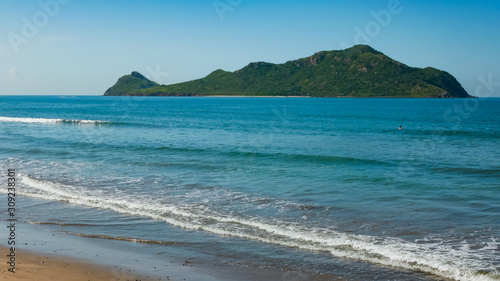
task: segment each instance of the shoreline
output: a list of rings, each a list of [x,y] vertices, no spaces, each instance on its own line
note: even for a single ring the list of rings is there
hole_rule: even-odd
[[[253,268],[215,267],[203,267],[203,265],[192,265],[195,261],[184,261],[181,269],[174,268],[155,270],[149,274],[121,265],[99,265],[96,260],[92,261],[62,255],[37,252],[21,249],[16,249],[16,258],[15,273],[9,272],[10,266],[7,262],[3,262],[0,271],[2,276],[1,280],[10,281],[80,281],[84,280],[95,281],[119,281],[123,280],[138,281],[249,281],[303,280],[314,281],[342,281],[346,279],[326,274],[318,274],[310,275],[297,271],[276,271]],[[9,253],[9,248],[0,244],[0,253]],[[163,271],[160,276],[157,271]]]
[[[94,264],[86,260],[63,256],[34,252],[16,248],[16,258],[15,273],[8,271],[12,267],[6,262],[2,263],[1,271],[3,276],[3,280],[11,281],[12,280],[26,280],[47,281],[51,280],[58,281],[67,281],[92,280],[98,281],[121,280],[125,278],[131,278],[144,281],[164,280],[152,277],[137,275],[134,270],[123,267],[117,265],[113,267]],[[9,248],[2,245],[0,250],[3,254],[9,252]]]
[[[329,98],[354,99],[431,99],[444,100],[467,99],[496,99],[500,98],[500,96],[480,97],[482,96],[442,98],[430,97],[394,97],[390,96],[372,97],[356,97],[338,96],[326,97],[304,96],[258,96],[226,95],[211,95],[203,96],[197,95],[187,96],[162,96],[140,95],[116,95],[90,94],[45,94],[41,95],[29,94],[24,95],[1,95],[7,97],[60,97],[64,98],[77,97],[182,97],[206,98],[209,97],[235,97],[239,98],[250,97],[261,98],[259,97],[268,98],[324,98],[331,99]]]
[[[16,273],[8,272],[10,247],[5,240],[1,241],[0,246],[3,280],[31,280],[42,281],[55,280],[66,281],[95,280],[99,281],[122,280],[136,280],[149,281],[153,280],[220,281],[230,280],[210,276],[201,265],[197,263],[196,259],[191,260],[168,246],[150,250],[146,244],[93,238],[78,237],[64,232],[55,231],[45,227],[24,222],[18,222],[15,252],[15,265]],[[6,237],[5,229],[0,229],[0,234]],[[160,249],[162,253],[157,253]]]
[[[286,271],[272,267],[264,268],[257,266],[241,266],[226,264],[215,264],[195,252],[185,252],[181,249],[174,246],[160,246],[136,242],[76,236],[69,233],[55,231],[25,222],[19,222],[17,230],[21,239],[16,240],[15,259],[15,273],[8,272],[10,247],[6,241],[1,241],[0,246],[2,280],[10,281],[21,280],[46,281],[78,281],[83,280],[102,281],[119,280],[164,281],[269,281],[282,280],[301,273],[296,269],[291,268]],[[329,274],[315,273],[308,275],[308,281],[345,280]],[[0,234],[5,235],[5,230],[0,229]]]
[[[408,97],[386,96],[374,96],[366,97],[344,96],[290,96],[268,95],[247,95],[249,96],[241,95],[99,95],[97,96],[112,97],[176,97],[183,98],[181,97],[196,98],[204,98],[213,97],[217,98],[222,97],[248,98],[328,98],[326,99],[334,98],[338,98],[345,99],[349,98],[356,99],[432,99],[443,100],[466,99],[476,99],[481,98],[476,96],[466,97],[448,97],[444,98],[438,97]]]

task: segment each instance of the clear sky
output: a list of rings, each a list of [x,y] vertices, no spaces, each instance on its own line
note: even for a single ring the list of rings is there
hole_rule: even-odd
[[[0,95],[38,94],[43,95],[101,95],[121,76],[136,70],[160,84],[170,84],[204,77],[215,69],[234,71],[256,60],[279,63],[311,55],[322,50],[338,50],[359,43],[368,44],[389,56],[410,66],[419,67],[431,66],[447,71],[456,77],[471,95],[500,96],[500,0],[278,0],[274,1],[250,0],[114,0],[3,0],[0,14]]]

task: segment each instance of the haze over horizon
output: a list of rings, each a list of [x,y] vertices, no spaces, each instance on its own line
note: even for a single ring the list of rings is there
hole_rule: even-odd
[[[59,0],[22,1],[6,0],[0,13],[0,95],[101,95],[123,75],[138,71],[157,83],[170,84],[201,78],[218,69],[234,71],[256,61],[279,63],[309,56],[319,51],[344,49],[357,44],[366,44],[394,59],[413,67],[434,67],[454,75],[471,96],[500,96],[500,57],[497,50],[500,45],[500,24],[500,1],[453,1],[449,0],[427,1],[395,0],[373,1],[275,1],[271,2],[238,0],[192,1],[125,1],[91,0],[83,2]]]

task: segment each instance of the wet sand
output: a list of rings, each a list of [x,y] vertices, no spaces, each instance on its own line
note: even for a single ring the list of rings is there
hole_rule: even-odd
[[[54,281],[71,281],[94,280],[99,281],[104,280],[108,281],[113,280],[140,280],[144,281],[159,280],[171,280],[168,278],[161,279],[157,278],[153,279],[146,276],[138,276],[133,272],[124,268],[116,266],[115,268],[95,265],[83,260],[58,256],[51,256],[44,254],[16,250],[16,255],[15,274],[9,271],[10,266],[7,262],[3,262],[0,270],[1,274],[0,280],[22,280],[45,281],[53,280]],[[4,257],[9,253],[8,249],[2,246],[0,249]]]
[[[199,257],[193,253],[183,253],[170,246],[158,247],[154,245],[104,239],[81,237],[58,232],[49,232],[37,225],[18,223],[19,245],[15,252],[15,273],[8,272],[9,250],[6,243],[0,246],[0,281],[6,280],[67,281],[78,280],[89,281],[116,281],[135,280],[148,281],[154,280],[165,281],[297,281],[330,281],[343,279],[327,274],[308,274],[299,272],[295,269],[278,269],[270,267],[265,269],[256,266],[215,264],[204,258]],[[4,229],[0,228],[0,237],[7,237]]]
[[[178,280],[187,281],[234,281],[238,280],[245,281],[267,281],[284,280],[288,281],[303,280],[319,281],[334,280],[343,280],[340,278],[336,278],[327,275],[323,276],[310,276],[297,272],[281,272],[261,270],[255,272],[255,269],[215,268],[209,269],[205,268],[200,271],[194,269],[186,271],[184,270],[180,271],[174,267],[169,270],[162,270],[162,277],[154,274],[150,276],[137,273],[133,270],[120,266],[101,266],[94,264],[90,261],[83,259],[38,253],[21,250],[16,250],[16,257],[15,274],[9,271],[10,265],[6,262],[2,262],[0,268],[0,281],[30,280],[31,281],[165,281],[174,281]],[[0,246],[0,251],[4,257],[9,253],[9,249],[4,246]],[[184,261],[182,266],[186,268],[193,267],[192,262],[188,261]]]

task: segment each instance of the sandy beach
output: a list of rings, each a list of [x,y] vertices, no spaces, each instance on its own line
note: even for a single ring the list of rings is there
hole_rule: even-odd
[[[112,281],[140,280],[145,281],[157,280],[186,281],[261,281],[282,280],[283,276],[291,276],[296,273],[277,270],[268,270],[256,267],[238,267],[223,265],[217,266],[195,255],[185,255],[169,247],[158,247],[154,245],[115,240],[88,238],[60,233],[47,232],[38,225],[20,223],[18,228],[20,239],[20,243],[15,252],[15,273],[9,272],[10,265],[8,264],[10,251],[6,244],[0,245],[0,254],[2,258],[0,270],[0,280],[27,280],[46,281],[50,280],[61,281],[82,280],[99,281],[103,280]],[[323,279],[323,276],[309,276],[311,281],[334,280],[330,278]],[[0,235],[4,236],[4,229],[0,229]]]
[[[73,281],[90,280],[94,281],[107,280],[141,280],[145,281],[156,280],[171,280],[168,278],[150,278],[146,276],[138,276],[132,271],[118,266],[114,267],[97,266],[86,261],[72,258],[35,253],[24,251],[16,251],[16,259],[15,274],[9,271],[10,265],[3,263],[1,268],[2,276],[0,280],[28,280],[41,281],[50,280]],[[7,247],[0,247],[2,253],[8,253]]]
[[[157,272],[150,275],[142,273],[138,273],[134,270],[123,266],[113,265],[100,266],[88,260],[50,254],[33,252],[21,250],[16,250],[16,260],[15,273],[10,272],[8,263],[2,263],[0,270],[0,280],[11,281],[17,280],[34,281],[148,281],[162,280],[171,281],[179,280],[186,281],[227,281],[231,280],[252,281],[291,280],[329,281],[336,280],[340,281],[344,279],[326,274],[310,275],[294,271],[285,272],[262,270],[235,268],[197,268],[196,262],[186,261],[182,262],[182,270],[174,266],[167,270],[162,270],[161,277]],[[9,249],[4,246],[0,246],[1,253],[9,253]]]

